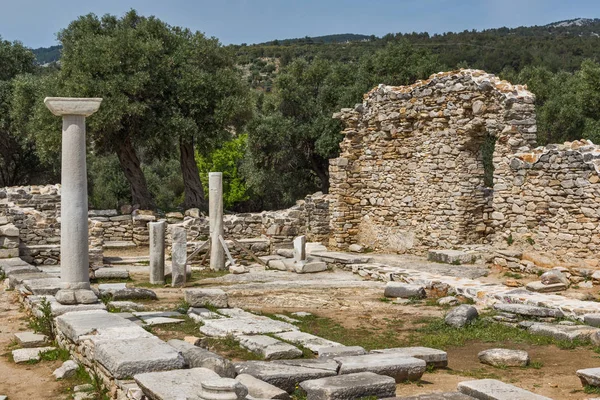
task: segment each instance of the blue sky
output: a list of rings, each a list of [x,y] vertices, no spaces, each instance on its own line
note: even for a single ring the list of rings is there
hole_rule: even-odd
[[[19,40],[29,47],[51,46],[56,44],[56,33],[77,17],[91,12],[100,15],[107,13],[121,15],[132,7],[144,15],[154,15],[172,25],[184,26],[219,38],[224,44],[237,43],[257,43],[270,40],[342,33],[359,33],[379,36],[392,32],[424,32],[437,33],[475,29],[479,30],[504,26],[541,25],[555,21],[581,17],[600,18],[600,0],[336,0],[159,0],[0,0],[0,36],[7,41]]]

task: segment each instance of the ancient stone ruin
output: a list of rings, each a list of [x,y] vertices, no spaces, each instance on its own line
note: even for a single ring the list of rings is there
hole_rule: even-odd
[[[533,94],[524,87],[512,84],[479,70],[461,70],[436,74],[411,86],[396,87],[381,85],[365,95],[364,102],[353,109],[345,109],[334,115],[345,125],[340,157],[330,161],[331,203],[331,248],[345,249],[354,242],[381,251],[420,253],[432,248],[450,248],[460,245],[488,243],[502,247],[514,242],[532,245],[559,255],[594,255],[600,240],[597,209],[600,193],[597,160],[600,150],[590,142],[580,142],[536,148],[536,126]],[[486,182],[486,175],[493,178],[493,182]]]

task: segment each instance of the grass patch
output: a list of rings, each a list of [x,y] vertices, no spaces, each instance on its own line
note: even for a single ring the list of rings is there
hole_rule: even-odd
[[[541,369],[543,366],[544,365],[543,362],[539,361],[531,361],[527,367],[525,368]]]
[[[452,370],[450,369],[446,372],[451,375],[458,375],[467,377],[471,377],[477,379],[500,379],[499,375],[488,371],[484,368],[475,368],[477,369],[465,370]]]
[[[209,350],[214,351],[228,358],[247,360],[262,360],[262,357],[241,347],[238,340],[236,340],[234,336],[230,335],[224,338],[217,338],[215,337],[207,338],[205,343]]]
[[[390,303],[393,301],[389,298],[385,297],[381,297],[380,299],[379,297],[379,301],[386,303]]]
[[[64,362],[70,359],[70,353],[67,349],[61,348],[56,348],[56,349],[43,352],[40,353],[40,360],[43,361],[54,361],[59,360]]]
[[[585,385],[583,389],[584,393],[589,394],[600,394],[600,387],[593,386],[589,385]]]
[[[183,316],[183,322],[167,324],[163,324],[159,325],[153,327],[152,332],[160,337],[162,333],[178,333],[182,335],[176,335],[181,337],[182,340],[184,336],[197,336],[199,333],[199,329],[200,325],[194,320],[188,316]],[[171,334],[169,339],[173,338]]]
[[[36,332],[46,335],[52,342],[55,338],[55,334],[53,326],[53,318],[52,313],[51,306],[48,300],[44,298],[39,304],[39,311],[41,315],[39,316],[34,315],[30,320],[28,326]]]
[[[518,273],[509,272],[505,272],[503,275],[504,277],[516,279],[522,279],[523,277],[524,276]]]

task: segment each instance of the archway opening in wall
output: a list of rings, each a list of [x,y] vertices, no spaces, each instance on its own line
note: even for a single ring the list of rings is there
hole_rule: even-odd
[[[495,148],[496,141],[496,137],[488,133],[485,133],[484,140],[481,146],[483,167],[484,169],[484,176],[483,178],[485,187],[489,188],[493,188],[493,184],[494,166],[493,159]]]

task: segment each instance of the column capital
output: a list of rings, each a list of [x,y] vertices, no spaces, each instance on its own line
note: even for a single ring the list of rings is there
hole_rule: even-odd
[[[73,115],[90,116],[98,110],[103,98],[75,98],[53,97],[46,97],[43,102],[51,112],[56,116]]]

